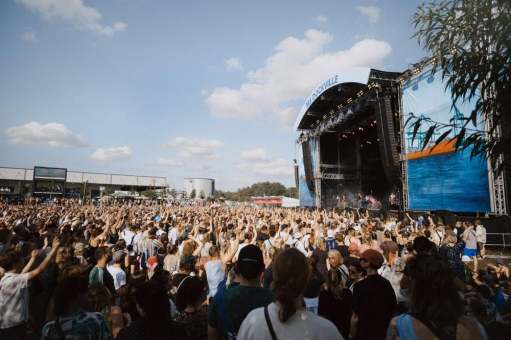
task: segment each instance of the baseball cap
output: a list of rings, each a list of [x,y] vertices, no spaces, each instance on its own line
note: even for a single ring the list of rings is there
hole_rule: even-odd
[[[157,258],[154,256],[147,258],[147,267],[150,269],[154,270],[158,264]]]
[[[185,254],[181,256],[180,261],[180,265],[186,265],[191,263],[195,263],[197,261],[198,257],[199,256],[194,256],[190,254]]]
[[[504,265],[504,262],[502,258],[497,258],[496,260],[496,264],[499,264]]]
[[[327,237],[334,237],[334,235],[333,230],[329,229],[328,231],[327,229]]]
[[[115,252],[112,257],[113,262],[120,262],[124,259],[126,255],[124,251],[123,250],[119,250]]]
[[[296,232],[293,236],[294,239],[298,239],[302,237],[303,236],[300,232]]]
[[[162,217],[161,216],[157,216],[155,219],[156,224],[157,223],[161,221],[162,219]]]
[[[359,254],[359,258],[365,260],[371,264],[375,266],[379,267],[383,264],[384,260],[383,255],[379,252],[373,249],[369,249],[363,252],[364,253]]]
[[[89,246],[83,243],[78,243],[74,245],[74,250],[81,250],[85,248],[88,248]]]
[[[352,243],[351,242],[349,246],[349,250],[350,252],[354,252],[358,251],[358,244],[354,242],[353,242]]]
[[[249,244],[241,249],[239,255],[237,263],[237,267],[241,275],[245,278],[250,280],[256,278],[265,268],[262,251],[258,247],[254,245]]]

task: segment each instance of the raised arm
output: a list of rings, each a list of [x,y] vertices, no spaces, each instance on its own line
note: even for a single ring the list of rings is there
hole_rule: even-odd
[[[43,273],[53,256],[59,245],[59,239],[55,238],[52,243],[52,247],[49,254],[46,257],[36,269],[32,271],[28,272],[28,280],[31,280],[35,278],[42,273]]]

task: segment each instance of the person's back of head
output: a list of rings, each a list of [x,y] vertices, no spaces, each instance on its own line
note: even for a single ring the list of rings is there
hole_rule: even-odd
[[[340,293],[343,287],[342,284],[342,275],[340,271],[336,269],[330,269],[328,272],[326,280],[326,285],[327,289],[335,298],[340,299],[341,299],[341,295]]]
[[[416,237],[413,241],[413,246],[416,253],[430,253],[432,245],[428,238],[423,236],[418,236],[420,237]]]
[[[410,278],[411,284],[409,291],[409,307],[411,312],[416,313],[432,321],[439,321],[448,323],[458,319],[463,313],[464,309],[464,305],[455,287],[452,271],[445,261],[442,261],[438,256],[424,255],[415,256],[407,260],[406,267]]]
[[[204,282],[199,278],[195,276],[188,276],[181,282],[179,287],[177,291],[176,304],[178,311],[182,311],[187,308],[188,305],[192,305],[195,306],[203,296],[204,290]]]
[[[170,302],[165,287],[158,282],[153,281],[149,281],[143,283],[137,287],[135,294],[135,300],[137,304],[137,309],[141,309],[143,311],[141,320],[149,334],[147,335],[156,334],[161,334],[165,328],[166,324],[172,321],[170,311]]]
[[[300,297],[304,290],[309,278],[309,266],[306,257],[300,251],[295,248],[289,248],[282,251],[274,262],[273,271],[274,280],[271,285],[271,290],[276,294],[276,299],[282,306],[279,311],[279,320],[284,323],[296,313],[296,299]]]
[[[257,246],[249,244],[241,249],[236,266],[238,271],[243,278],[247,280],[254,280],[260,277],[260,276],[264,271],[265,267],[262,252]]]
[[[110,292],[106,287],[106,286],[101,283],[95,283],[89,287],[89,302],[87,308],[88,312],[100,312],[106,307],[110,307],[111,303],[111,296]]]
[[[86,278],[77,276],[70,276],[58,284],[53,294],[54,308],[54,316],[59,317],[68,314],[75,307],[80,307],[84,308],[87,301],[86,297],[84,297],[88,290],[88,282]]]

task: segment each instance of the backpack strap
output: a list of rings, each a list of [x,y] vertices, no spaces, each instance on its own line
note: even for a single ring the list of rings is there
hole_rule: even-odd
[[[54,324],[60,339],[63,340],[67,339],[63,333],[59,320],[59,318],[58,317],[55,321],[55,324]],[[48,334],[50,334],[49,332]]]
[[[269,317],[268,310],[268,306],[267,306],[265,307],[264,308],[264,313],[267,325],[269,329],[270,335],[271,333],[272,340],[277,340],[277,338],[272,325],[271,321]]]
[[[232,333],[229,321],[228,320],[224,304],[223,303],[223,295],[225,290],[223,288],[219,293],[219,306],[222,317],[224,324],[225,327],[227,331],[227,333]]]

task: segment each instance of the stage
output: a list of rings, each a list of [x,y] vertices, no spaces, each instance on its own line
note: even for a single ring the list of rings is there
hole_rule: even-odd
[[[439,74],[432,74],[427,69],[428,59],[404,72],[388,72],[367,68],[352,68],[334,74],[314,90],[301,109],[294,126],[299,159],[295,160],[295,178],[300,194],[300,205],[319,208],[370,208],[369,211],[454,211],[470,215],[472,213],[503,215],[508,213],[504,174],[495,175],[487,162],[472,161],[469,151],[459,151],[454,147],[455,139],[445,138],[446,142],[433,149],[436,133],[431,136],[429,146],[423,150],[420,143],[426,138],[424,130],[414,131],[405,123],[409,113],[442,121],[461,122],[466,112],[470,112],[472,103],[468,103],[452,108],[452,98],[445,90],[445,86]]]

